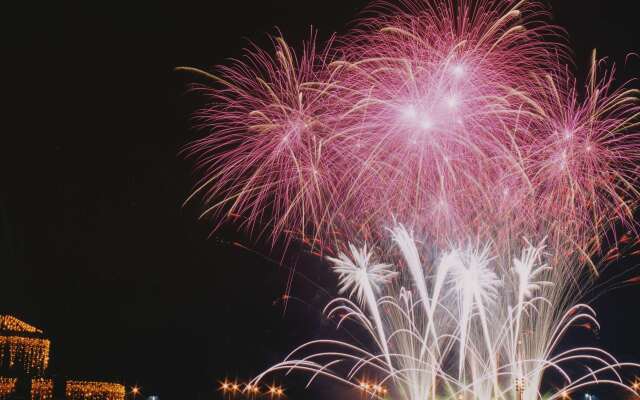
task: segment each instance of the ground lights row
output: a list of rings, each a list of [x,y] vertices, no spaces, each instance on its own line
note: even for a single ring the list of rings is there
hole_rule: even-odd
[[[262,387],[256,384],[234,382],[224,379],[226,380],[220,382],[219,390],[225,394],[231,395],[242,394],[251,397],[262,395],[266,395],[275,398],[283,397],[285,393],[283,386],[273,385]],[[364,381],[360,381],[359,386],[361,391],[381,396],[388,394],[388,389],[381,384],[373,382]]]
[[[242,394],[250,397],[254,397],[260,395],[267,395],[273,398],[284,397],[284,390],[281,386],[271,385],[263,388],[256,384],[234,382],[226,380],[220,382],[219,390],[227,395],[237,395]],[[373,382],[363,381],[359,381],[359,387],[362,391],[382,397],[388,393],[388,389],[381,384]],[[640,377],[635,379],[632,388],[640,394]],[[569,392],[563,392],[560,399],[567,400],[571,399]],[[136,393],[137,388],[133,388],[132,393]],[[464,399],[461,394],[458,399]]]
[[[220,382],[219,390],[225,394],[231,395],[242,394],[252,397],[260,395],[267,395],[273,398],[279,398],[285,396],[285,391],[283,387],[275,384],[270,386],[262,387],[256,384],[232,382],[227,380]]]

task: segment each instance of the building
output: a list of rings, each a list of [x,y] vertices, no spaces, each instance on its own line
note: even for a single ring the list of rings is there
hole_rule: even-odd
[[[66,381],[65,396],[67,400],[125,400],[125,388],[123,385],[114,383],[87,381]]]
[[[0,315],[0,371],[11,376],[18,375],[39,376],[44,374],[48,367],[50,346],[50,341],[44,337],[43,331],[9,315]]]
[[[125,386],[115,383],[88,381],[70,380],[66,382],[55,382],[48,374],[49,357],[51,343],[42,330],[35,327],[10,315],[0,315],[0,400],[49,400],[65,398],[69,400],[125,400]],[[60,392],[60,396],[55,395]]]
[[[50,379],[45,377],[49,363],[50,341],[44,335],[43,331],[10,315],[0,315],[0,399],[16,399],[49,400],[53,399],[53,383]]]

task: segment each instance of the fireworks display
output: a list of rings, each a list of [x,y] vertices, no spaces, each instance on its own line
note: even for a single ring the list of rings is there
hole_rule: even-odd
[[[318,376],[328,376],[358,389],[360,375],[380,375],[382,384],[390,388],[391,398],[410,399],[522,399],[527,400],[563,398],[566,394],[595,384],[616,386],[633,393],[637,390],[621,376],[621,369],[640,369],[640,364],[620,362],[604,350],[594,347],[575,347],[556,352],[559,341],[569,329],[595,329],[599,326],[592,308],[574,301],[577,293],[564,284],[555,270],[546,264],[545,246],[528,244],[514,254],[511,262],[501,262],[494,254],[493,246],[473,244],[445,250],[432,265],[423,265],[416,241],[404,227],[398,226],[391,233],[403,267],[377,263],[366,249],[352,248],[349,254],[341,253],[339,259],[330,259],[341,279],[341,290],[350,296],[333,299],[325,309],[327,317],[337,320],[338,327],[353,322],[369,334],[371,347],[363,347],[357,343],[334,340],[316,340],[298,347],[282,362],[275,365],[256,378],[259,382],[264,376],[279,371],[307,370],[311,375],[310,383]],[[554,378],[555,386],[542,389],[543,376]],[[383,397],[375,391],[370,391],[371,397]]]
[[[353,320],[368,332],[373,344],[369,350],[353,343],[325,340],[306,343],[269,371],[298,369],[332,377],[356,387],[363,368],[376,371],[391,394],[409,400],[444,398],[487,399],[540,399],[544,376],[554,376],[558,386],[551,396],[555,399],[597,382],[633,389],[620,375],[619,369],[637,365],[621,363],[601,349],[586,347],[558,351],[558,343],[571,326],[597,327],[593,310],[581,302],[604,264],[635,238],[634,212],[640,195],[637,189],[640,142],[638,95],[626,84],[616,87],[614,66],[606,67],[594,52],[584,88],[572,73],[570,53],[561,29],[549,24],[549,11],[537,1],[481,0],[406,0],[375,2],[349,32],[320,47],[313,34],[298,55],[281,37],[273,39],[273,52],[257,48],[248,49],[244,59],[217,69],[214,86],[200,88],[212,101],[195,115],[199,124],[211,133],[187,147],[203,177],[194,192],[207,206],[202,216],[213,216],[217,227],[229,218],[238,219],[242,227],[256,234],[302,241],[323,252],[339,277],[341,297],[328,304],[327,315],[340,321]]]

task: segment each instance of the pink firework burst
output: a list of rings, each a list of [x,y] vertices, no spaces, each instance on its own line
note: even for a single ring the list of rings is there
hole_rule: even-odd
[[[245,59],[234,61],[232,65],[219,67],[215,79],[218,83],[215,88],[201,88],[211,99],[210,106],[197,112],[196,118],[206,128],[212,130],[212,134],[188,146],[187,150],[196,160],[198,170],[204,175],[193,195],[201,194],[208,207],[202,215],[215,214],[218,221],[222,221],[221,215],[240,217],[241,225],[252,231],[259,225],[270,228],[274,239],[282,233],[304,233],[310,226],[314,232],[325,229],[326,210],[333,206],[335,182],[340,180],[340,166],[333,148],[340,144],[333,139],[336,115],[331,96],[329,76],[325,73],[327,52],[316,49],[313,38],[305,47],[299,58],[281,37],[273,40],[275,55],[255,47],[247,51]]]
[[[527,159],[525,163],[528,175],[534,188],[537,212],[556,228],[550,232],[558,236],[553,238],[559,244],[579,243],[581,247],[592,246],[588,252],[600,249],[600,237],[619,221],[629,225],[633,220],[633,213],[638,199],[637,182],[640,153],[640,134],[636,127],[640,107],[635,89],[613,89],[613,71],[598,76],[598,62],[594,52],[589,80],[583,96],[578,90],[574,78],[563,75],[546,76],[539,86],[545,88],[541,98],[536,100],[540,105],[540,117],[534,120],[530,128],[533,136],[527,146]]]
[[[247,51],[246,59],[217,69],[216,86],[203,88],[212,103],[196,115],[211,134],[187,147],[203,176],[194,194],[199,194],[218,225],[228,216],[241,216],[241,226],[253,231],[259,227],[275,239],[279,237],[337,241],[341,245],[356,234],[370,241],[384,240],[378,235],[395,220],[407,225],[432,245],[446,244],[462,237],[485,239],[506,247],[525,236],[532,240],[547,238],[548,247],[559,254],[578,253],[587,257],[600,249],[599,240],[617,221],[630,222],[639,196],[636,185],[640,148],[637,94],[624,86],[615,90],[612,71],[600,75],[595,57],[586,90],[580,91],[567,67],[569,60],[562,30],[548,23],[548,10],[536,1],[464,0],[407,0],[396,3],[375,2],[352,31],[318,51],[313,35],[299,56],[280,38],[274,39],[274,54],[255,48]]]
[[[529,101],[527,89],[534,88],[534,78],[559,65],[563,48],[559,44],[543,42],[541,38],[557,31],[538,21],[546,15],[536,3],[530,5],[491,1],[479,2],[437,2],[404,2],[397,6],[379,2],[371,8],[372,16],[361,21],[358,28],[343,41],[346,45],[340,50],[345,59],[331,64],[340,70],[335,77],[345,89],[344,98],[352,105],[348,114],[350,133],[365,144],[359,148],[362,169],[382,184],[360,186],[374,203],[361,209],[383,212],[380,218],[388,223],[390,214],[420,228],[426,223],[437,228],[428,232],[446,240],[460,232],[482,230],[477,222],[489,220],[481,212],[490,210],[484,202],[495,188],[496,180],[506,175],[513,161],[513,137],[516,125],[534,117],[527,107]],[[389,203],[380,208],[382,198]]]

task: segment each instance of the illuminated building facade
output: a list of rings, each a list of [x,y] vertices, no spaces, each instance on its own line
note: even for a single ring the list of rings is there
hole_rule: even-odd
[[[52,400],[54,393],[54,387],[52,379],[44,378],[33,378],[31,381],[30,400]]]
[[[42,331],[30,325],[11,316],[5,315],[0,315],[0,370],[11,375],[43,375],[48,367],[49,359],[50,341],[44,337]]]
[[[50,341],[44,335],[43,331],[10,315],[0,315],[0,399],[10,399],[53,400],[53,384],[51,380],[44,378],[49,363]]]
[[[102,382],[84,381],[66,381],[65,395],[67,400],[125,400],[125,387],[120,384]]]
[[[7,399],[16,393],[17,385],[17,378],[0,377],[0,399]]]
[[[125,386],[114,383],[72,380],[65,382],[56,382],[47,375],[49,362],[50,340],[46,338],[43,331],[10,315],[0,315],[0,400],[51,400],[65,398],[69,400],[125,400]]]

